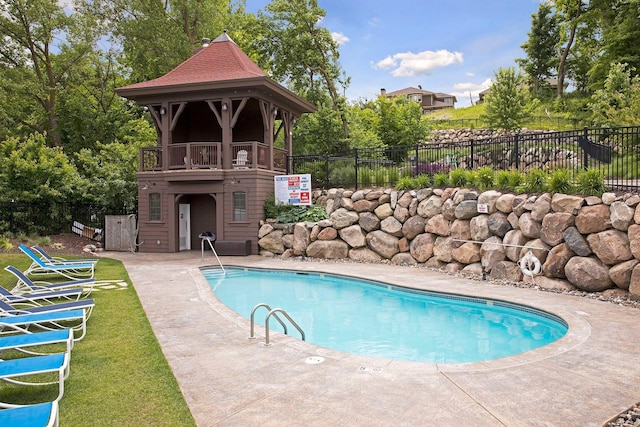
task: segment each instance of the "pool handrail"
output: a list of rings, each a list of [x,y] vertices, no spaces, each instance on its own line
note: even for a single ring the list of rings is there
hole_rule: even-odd
[[[265,322],[265,346],[270,346],[269,337],[269,325],[268,321],[271,316],[276,316],[276,313],[280,313],[284,315],[295,328],[300,332],[302,341],[305,341],[305,333],[297,323],[290,317],[286,311],[281,308],[275,308],[277,309],[270,310],[266,317]]]
[[[270,313],[273,309],[266,303],[258,303],[252,310],[250,316],[250,335],[249,339],[255,339],[254,328],[255,323],[254,320],[256,310],[261,307],[265,307]],[[285,336],[288,334],[286,325],[278,316],[274,314],[274,317],[281,325],[283,328]]]

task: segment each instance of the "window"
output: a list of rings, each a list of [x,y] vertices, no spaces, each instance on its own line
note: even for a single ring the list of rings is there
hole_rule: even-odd
[[[160,193],[149,193],[149,221],[161,221],[161,197]]]
[[[233,221],[247,221],[246,198],[246,192],[233,192]]]

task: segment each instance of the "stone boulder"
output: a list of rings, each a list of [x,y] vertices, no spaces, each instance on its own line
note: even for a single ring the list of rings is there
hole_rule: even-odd
[[[490,215],[489,216],[487,225],[489,230],[492,234],[503,238],[506,234],[512,228],[505,214],[501,212],[497,212]]]
[[[410,214],[408,208],[403,207],[399,205],[395,208],[393,216],[401,223],[404,223],[410,216]]]
[[[546,243],[552,246],[556,246],[562,242],[564,238],[564,231],[569,227],[574,225],[575,218],[572,214],[564,212],[552,213],[545,216],[542,221],[540,232],[540,238]]]
[[[530,212],[524,212],[519,218],[518,224],[520,229],[525,237],[532,239],[536,239],[540,237],[541,223],[533,219]]]
[[[373,212],[374,210],[378,205],[378,204],[377,200],[369,200],[363,199],[365,200],[359,200],[353,203],[353,210],[359,213],[362,212]]]
[[[584,203],[584,198],[582,197],[557,193],[552,196],[551,207],[552,211],[557,212],[565,212],[573,214],[579,210],[580,210]]]
[[[478,215],[477,208],[477,200],[464,200],[458,204],[455,209],[455,219],[470,219],[477,215]]]
[[[274,230],[273,226],[270,224],[266,223],[261,226],[258,232],[258,238],[260,239],[264,237],[270,233]]]
[[[449,199],[444,201],[442,207],[441,212],[444,217],[448,220],[452,221],[456,219],[455,212],[456,206],[452,199]]]
[[[381,220],[391,216],[393,215],[393,210],[390,203],[386,203],[377,207],[374,211],[375,215]]]
[[[425,232],[426,219],[418,215],[417,215],[411,217],[405,221],[402,227],[402,232],[405,237],[410,240],[415,238],[416,236]]]
[[[321,240],[326,241],[335,240],[338,235],[338,231],[334,228],[329,227],[322,229],[317,235],[317,239],[315,240]]]
[[[492,236],[488,225],[489,215],[482,214],[471,218],[470,222],[470,226],[471,240],[481,242]]]
[[[381,221],[380,228],[383,232],[393,235],[397,237],[402,237],[402,224],[396,218],[392,217],[388,217]]]
[[[575,254],[566,243],[562,243],[556,246],[551,249],[545,261],[542,265],[542,272],[544,276],[552,278],[566,278],[565,269],[567,263]]]
[[[258,244],[261,249],[270,252],[274,254],[282,254],[285,249],[284,245],[282,241],[283,234],[282,230],[275,230],[270,233],[262,238],[258,240]]]
[[[344,242],[340,240],[326,241],[317,240],[317,241],[310,243],[307,249],[306,253],[308,257],[330,259],[343,259],[348,257],[349,251],[349,246]]]
[[[480,250],[481,264],[485,271],[490,272],[494,265],[506,259],[505,247],[502,243],[502,239],[496,236],[491,236],[482,243]]]
[[[413,258],[419,263],[423,263],[430,259],[433,255],[434,246],[436,238],[432,234],[427,233],[419,235],[410,242],[410,252]]]
[[[294,231],[293,235],[294,237],[292,247],[294,256],[305,255],[306,249],[310,242],[310,235],[309,230],[305,223],[297,223],[294,227]]]
[[[614,284],[619,288],[624,290],[628,290],[631,282],[631,277],[633,270],[640,262],[636,258],[628,261],[618,264],[610,268],[609,275]]]
[[[435,243],[433,249],[433,258],[443,262],[448,263],[452,261],[452,257],[451,252],[455,247],[453,244],[453,239],[450,237],[442,237],[436,237]]]
[[[358,248],[366,246],[366,236],[360,226],[354,224],[354,225],[341,229],[338,233],[341,239],[347,243],[351,248]]]
[[[441,197],[434,195],[425,200],[419,203],[417,209],[417,214],[424,218],[428,219],[433,217],[441,213],[443,204]]]
[[[576,255],[584,257],[589,256],[592,252],[587,241],[581,233],[574,227],[568,227],[563,233],[563,238],[565,242],[569,247]]]
[[[506,280],[514,282],[522,281],[523,277],[522,272],[520,268],[516,263],[508,261],[500,261],[493,266],[489,275],[491,278],[501,280]]]
[[[459,240],[471,240],[470,224],[470,220],[454,220],[451,226],[450,230],[452,238]]]
[[[601,261],[594,257],[583,257],[577,256],[571,258],[565,267],[565,274],[569,282],[581,290],[588,292],[600,292],[611,287],[613,283],[608,273],[610,269]]]
[[[539,276],[535,278],[535,283],[542,289],[548,290],[552,290],[564,292],[571,291],[576,289],[576,287],[566,280],[559,279],[555,278],[551,278],[543,276]]]
[[[373,263],[381,261],[382,257],[378,254],[370,249],[366,247],[362,247],[349,250],[348,255],[350,259],[361,262],[365,262]]]
[[[511,230],[504,236],[503,242],[505,245],[505,253],[509,260],[513,262],[519,261],[520,257],[520,246],[524,246],[524,245],[528,240],[523,234],[521,230]]]
[[[369,232],[380,228],[380,220],[376,214],[368,212],[364,212],[359,214],[359,219],[358,223],[364,231]],[[388,215],[385,217],[392,216]]]
[[[640,300],[640,263],[633,268],[630,283],[629,290],[629,294],[632,299],[636,300]]]
[[[399,253],[393,256],[392,260],[391,258],[391,263],[398,265],[417,265],[417,261],[410,255],[411,254],[406,252],[404,253]]]
[[[496,201],[496,209],[504,214],[508,214],[512,212],[513,208],[513,201],[516,195],[512,194],[502,194]]]
[[[598,205],[588,206],[581,208],[575,220],[575,226],[581,234],[588,234],[601,232],[611,227],[610,216],[610,210],[609,206],[602,204]]]
[[[628,239],[626,234],[618,230],[607,230],[599,233],[591,234],[586,238],[594,254],[604,263],[608,265],[614,265],[633,258]]]
[[[480,246],[479,244],[467,242],[456,248],[451,251],[451,255],[452,259],[462,264],[469,264],[481,261],[480,260]]]
[[[358,222],[359,218],[358,213],[352,211],[348,211],[343,208],[339,208],[331,214],[329,219],[333,222],[333,227],[337,229],[341,229],[352,225]]]
[[[551,194],[545,193],[536,198],[536,199],[532,206],[531,213],[532,218],[536,221],[541,222],[545,217],[551,210]]]
[[[428,220],[425,226],[425,231],[428,233],[432,233],[441,236],[450,236],[450,223],[441,213],[429,219]]]
[[[625,232],[628,230],[629,226],[633,224],[634,218],[635,209],[629,206],[625,202],[617,201],[611,204],[610,209],[610,219],[612,227],[615,229]]]
[[[630,245],[630,249],[633,255],[636,259],[640,259],[640,225],[634,224],[629,227],[627,235],[629,239]]]
[[[386,259],[391,259],[395,254],[399,252],[399,248],[398,243],[399,239],[394,235],[385,232],[381,230],[377,230],[367,234],[366,238],[367,244],[371,249]]]
[[[497,210],[496,206],[498,198],[503,194],[499,192],[494,190],[488,190],[478,195],[478,204],[482,204],[487,206],[487,214],[494,214]]]

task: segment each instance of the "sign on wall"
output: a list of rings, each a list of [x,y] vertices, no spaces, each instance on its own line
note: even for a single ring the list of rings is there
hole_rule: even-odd
[[[274,179],[275,197],[276,203],[295,205],[311,205],[311,174],[299,174],[297,175],[287,175],[275,176]]]

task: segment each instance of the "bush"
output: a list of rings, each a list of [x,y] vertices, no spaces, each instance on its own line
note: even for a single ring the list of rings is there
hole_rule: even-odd
[[[482,191],[489,189],[494,187],[494,170],[490,167],[483,167],[478,170],[475,175],[473,184],[477,188]]]
[[[585,171],[579,172],[576,177],[576,189],[579,194],[586,196],[600,196],[608,190],[604,182],[603,174],[597,169],[590,168]]]
[[[570,171],[566,169],[558,169],[553,172],[548,181],[548,190],[553,193],[557,193],[570,194],[573,189],[573,182],[572,175]]]
[[[433,185],[436,187],[443,187],[447,186],[449,182],[449,177],[447,173],[441,172],[442,173],[438,173],[433,176]]]
[[[538,169],[530,169],[524,178],[524,182],[521,185],[523,192],[530,193],[540,193],[546,191],[547,187],[547,181],[548,177],[547,173],[542,170]]]
[[[414,182],[412,178],[408,177],[401,177],[398,181],[395,187],[398,190],[409,190],[413,189]]]
[[[427,175],[420,175],[414,178],[414,188],[417,189],[427,188],[431,186],[431,181],[429,176]]]
[[[328,218],[325,209],[320,206],[315,205],[307,207],[305,206],[297,206],[287,205],[289,207],[276,218],[276,222],[281,223],[315,222]]]
[[[465,170],[461,169],[455,169],[450,171],[449,176],[449,182],[452,186],[457,187],[463,187],[469,184],[468,175]]]

